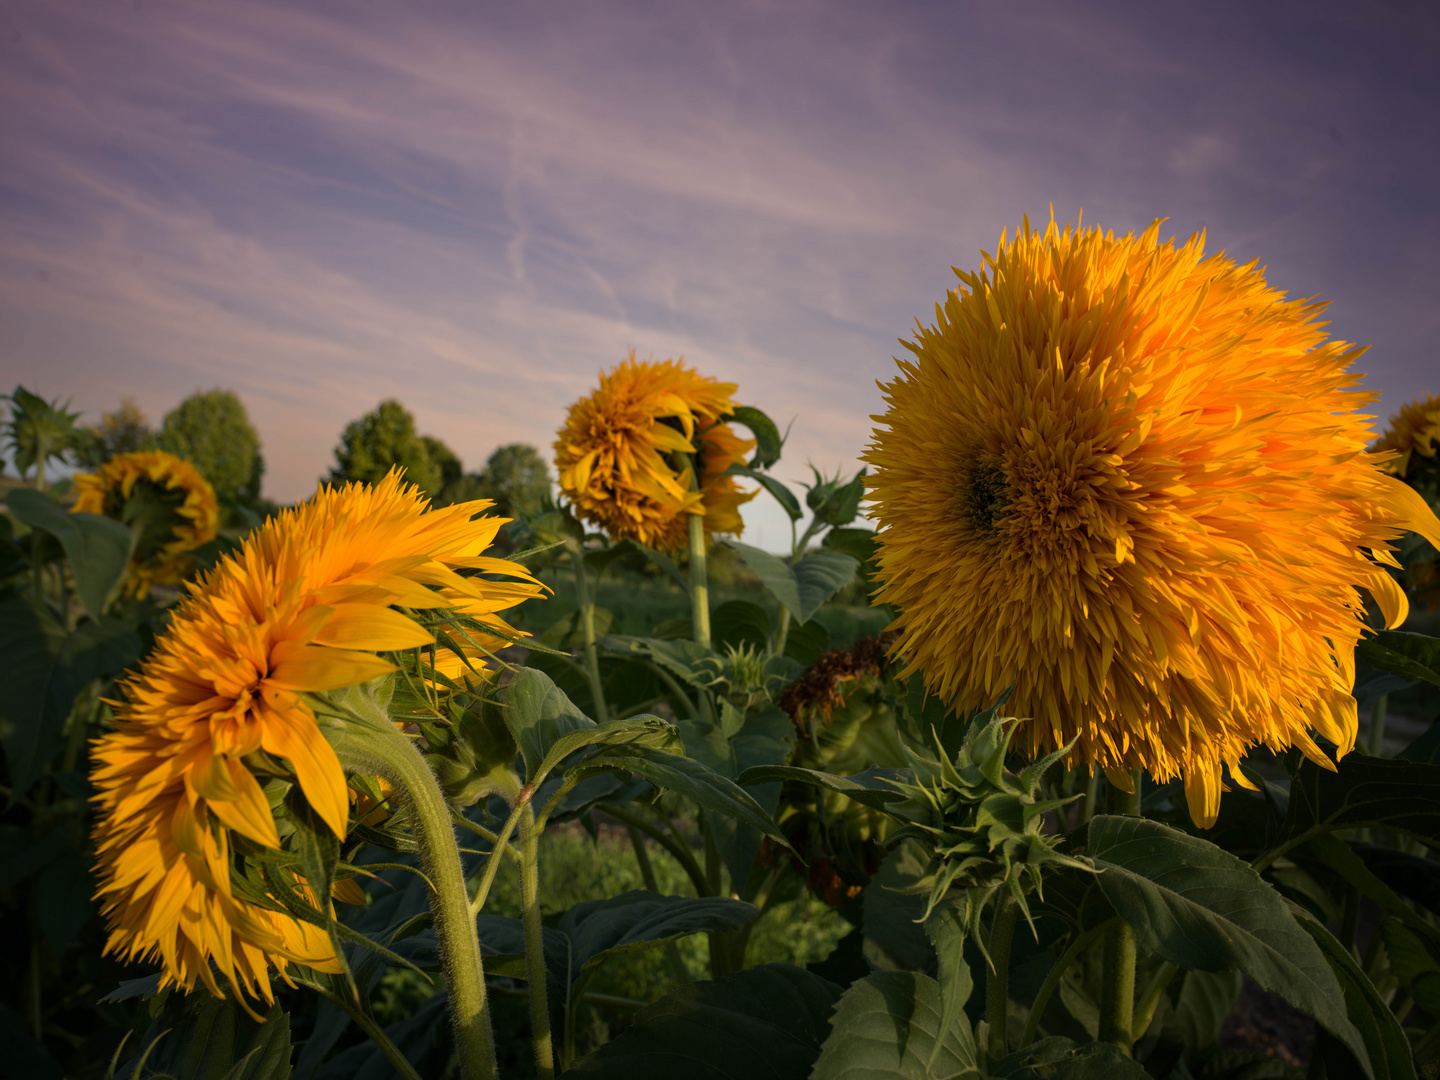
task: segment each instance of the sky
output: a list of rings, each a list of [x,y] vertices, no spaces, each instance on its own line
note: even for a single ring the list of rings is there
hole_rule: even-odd
[[[267,496],[289,502],[313,492],[345,424],[393,396],[476,471],[496,446],[522,440],[548,451],[567,406],[632,349],[642,358],[681,357],[791,428],[779,476],[857,469],[900,344],[969,269],[1026,215],[1131,231],[1167,217],[1161,237],[1207,230],[1207,249],[1262,263],[1274,288],[1327,300],[1334,336],[1372,346],[1360,362],[1382,418],[1416,395],[1440,391],[1440,5],[1403,2],[1130,3],[572,2],[521,3],[0,0],[0,383],[70,400],[92,420],[132,396],[154,422],[190,392],[224,386],[239,393],[264,443]],[[747,539],[773,549],[789,543],[783,516],[762,497],[747,508]]]

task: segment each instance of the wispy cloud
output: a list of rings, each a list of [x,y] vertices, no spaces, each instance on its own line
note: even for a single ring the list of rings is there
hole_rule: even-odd
[[[1435,161],[1434,102],[1397,70],[1332,55],[1331,45],[1388,32],[1313,12],[1300,39],[1228,32],[1219,22],[1266,19],[1239,5],[1219,15],[1035,4],[1023,13],[978,5],[892,8],[837,4],[359,8],[351,4],[137,3],[130,6],[56,5],[0,11],[0,346],[15,377],[97,412],[131,393],[157,416],[194,388],[231,385],[248,401],[267,448],[270,494],[293,499],[312,487],[344,422],[394,395],[474,466],[502,441],[548,445],[565,405],[626,351],[685,356],[794,426],[790,469],[854,463],[902,337],[968,266],[1026,211],[1134,228],[1167,213],[1177,234],[1201,226],[1242,260],[1261,255],[1281,288],[1333,298],[1337,334],[1374,343],[1372,370],[1388,401],[1417,392],[1433,368],[1437,195],[1410,173]],[[1390,114],[1396,102],[1429,102],[1430,116],[1402,125]],[[1406,24],[1405,48],[1425,49],[1428,29]],[[779,518],[754,518],[777,542]]]

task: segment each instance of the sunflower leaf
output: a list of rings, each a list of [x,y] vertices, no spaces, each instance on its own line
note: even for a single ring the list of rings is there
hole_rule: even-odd
[[[749,463],[749,467],[767,469],[779,461],[784,441],[774,421],[760,409],[749,406],[735,406],[728,420],[743,425],[750,430],[756,441],[756,450]]]
[[[1297,924],[1281,896],[1247,864],[1205,840],[1142,818],[1098,816],[1088,826],[1087,847],[1097,869],[1100,889],[1122,917],[1134,927],[1140,946],[1185,970],[1238,970],[1313,1018],[1363,1061],[1366,1046],[1347,1013],[1343,991],[1319,947]]]
[[[979,1075],[977,1048],[969,1021],[961,1011],[949,1029],[941,1029],[942,999],[940,984],[927,976],[916,972],[875,972],[851,985],[835,1008],[830,1036],[826,1040],[811,1075],[814,1080],[834,1080],[870,1076],[898,1076],[920,1080]]]
[[[853,579],[860,564],[854,557],[843,552],[823,549],[809,553],[790,566],[781,558],[763,550],[733,540],[725,541],[799,624],[807,622],[822,605]]]
[[[1430,841],[1440,841],[1440,765],[1400,759],[1372,758],[1354,752],[1341,760],[1333,771],[1323,769],[1308,760],[1302,762],[1292,782],[1285,818],[1274,846],[1257,860],[1257,865],[1267,866],[1279,855],[1320,834],[1339,828],[1366,827],[1392,828]]]
[[[1373,1076],[1375,1080],[1416,1080],[1415,1062],[1405,1033],[1370,981],[1343,945],[1318,923],[1303,918],[1296,921],[1312,937],[1342,987],[1347,1014],[1363,1041],[1365,1056],[1360,1058],[1361,1068],[1348,1067],[1343,1055],[1326,1055],[1327,1073],[1338,1080],[1351,1076]],[[1315,1053],[1324,1053],[1327,1032],[1319,1031]]]
[[[672,791],[688,799],[702,809],[729,817],[752,826],[767,835],[789,851],[793,848],[773,820],[748,792],[699,761],[644,746],[617,746],[603,748],[592,757],[567,773],[567,779],[580,779],[601,771],[630,772],[660,788]]]
[[[697,1057],[703,1059],[715,1080],[748,1080],[757,1076],[806,1078],[831,1030],[831,1010],[844,992],[838,985],[806,970],[786,964],[766,964],[711,981],[692,983],[640,1011],[621,1034],[575,1064],[567,1075],[602,1080],[671,1080],[692,1070]]]
[[[1427,681],[1440,687],[1440,638],[1417,633],[1392,630],[1381,630],[1361,641],[1357,647],[1358,657],[1370,665],[1406,679]]]
[[[131,531],[120,523],[99,515],[87,513],[68,513],[52,497],[31,489],[19,488],[10,492],[6,499],[6,505],[15,517],[31,527],[41,529],[56,537],[63,547],[75,578],[77,595],[92,618],[99,618],[112,591],[127,570],[131,543]]]
[[[795,781],[837,792],[874,809],[884,810],[887,804],[902,801],[905,797],[890,781],[908,777],[908,771],[878,768],[871,768],[846,778],[821,771],[792,766],[767,765],[748,768],[736,780],[743,787],[776,782]]]

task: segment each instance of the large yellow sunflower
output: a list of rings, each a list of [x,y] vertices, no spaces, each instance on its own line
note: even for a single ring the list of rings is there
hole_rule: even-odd
[[[1393,627],[1405,618],[1405,598],[1385,569],[1391,541],[1408,527],[1440,541],[1440,522],[1414,491],[1383,473],[1366,447],[1372,432],[1356,409],[1372,402],[1347,366],[1363,350],[1325,338],[1317,301],[1285,301],[1254,266],[1203,254],[1203,236],[1160,244],[1157,222],[1137,237],[1075,229],[1035,231],[1027,222],[977,273],[962,273],[931,328],[921,326],[898,378],[882,386],[889,405],[866,456],[879,526],[881,601],[898,607],[896,650],[939,696],[960,709],[988,705],[1008,686],[1032,753],[1064,745],[1078,735],[1077,754],[1125,784],[1124,771],[1144,766],[1159,781],[1183,776],[1193,819],[1207,827],[1216,817],[1224,765],[1243,784],[1237,765],[1249,746],[1295,747],[1324,765],[1311,729],[1348,751],[1354,743],[1353,648],[1363,631],[1361,587],[1370,591]]]
[[[1388,472],[1402,479],[1409,475],[1413,454],[1433,460],[1440,449],[1440,397],[1429,395],[1423,400],[1416,400],[1406,404],[1391,418],[1389,427],[1372,448],[1377,453],[1389,453],[1390,458],[1381,465]]]
[[[703,377],[679,361],[637,362],[633,350],[628,359],[600,377],[599,387],[572,405],[554,446],[561,487],[582,519],[592,522],[617,539],[629,537],[664,551],[685,546],[687,531],[686,514],[704,514],[707,533],[740,533],[744,526],[737,508],[750,498],[725,471],[754,447],[753,441],[739,438],[722,419],[733,412],[735,385]],[[676,455],[698,455],[701,463],[699,490],[692,490],[692,471]]]
[[[504,632],[515,633],[495,614],[543,590],[519,564],[483,555],[505,518],[471,517],[493,505],[483,500],[430,511],[422,494],[392,473],[377,485],[325,488],[299,508],[283,511],[249,537],[241,550],[192,585],[148,659],[123,685],[125,700],[117,704],[116,730],[96,741],[93,754],[101,903],[111,932],[106,951],[164,964],[163,981],[191,988],[197,977],[219,994],[211,966],[236,989],[270,1001],[269,969],[292,961],[325,970],[339,970],[326,934],[234,897],[230,888],[231,832],[272,849],[280,844],[269,806],[251,767],[287,770],[314,811],[340,837],[346,832],[350,796],[340,762],[301,694],[352,686],[395,670],[379,653],[432,645],[436,636],[396,608],[457,611]],[[509,576],[510,583],[459,574],[461,569]],[[475,643],[487,647],[502,643],[482,636]]]
[[[71,512],[87,512],[112,517],[139,531],[139,542],[132,557],[125,588],[127,594],[145,596],[154,584],[179,584],[192,570],[195,562],[186,554],[215,538],[218,529],[219,507],[213,487],[189,462],[159,450],[120,454],[104,464],[96,473],[77,474],[73,479],[78,495]]]

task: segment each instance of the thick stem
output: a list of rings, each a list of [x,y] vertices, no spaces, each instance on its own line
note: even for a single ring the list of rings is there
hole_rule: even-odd
[[[688,548],[693,614],[693,636],[696,643],[708,648],[711,643],[707,566],[707,555],[704,531],[704,517],[700,514],[688,514]]]
[[[1008,975],[1013,934],[1020,911],[1019,906],[1007,890],[1001,889],[996,899],[988,948],[992,965],[987,982],[986,1019],[989,1026],[989,1053],[991,1060],[997,1060],[1008,1053]]]
[[[526,965],[537,1080],[551,1080],[554,1076],[554,1059],[547,991],[547,971],[544,955],[543,928],[539,896],[538,847],[539,830],[536,825],[533,807],[527,801],[520,822],[520,847],[522,858],[521,881],[521,899],[526,948]]]
[[[775,655],[784,655],[791,619],[790,610],[782,605],[780,609],[775,641]]]
[[[633,824],[627,824],[627,831],[645,887],[656,894],[660,892],[657,879],[640,830]],[[684,985],[690,982],[689,974],[675,942],[667,941],[664,950],[678,983]]]
[[[603,685],[599,669],[595,641],[594,618],[594,606],[590,598],[582,551],[578,542],[571,540],[568,545],[575,575],[583,637],[583,647],[595,714],[598,723],[608,722],[608,711],[605,703]]]
[[[430,898],[436,939],[446,977],[451,1017],[455,1027],[457,1055],[463,1080],[492,1080],[498,1074],[479,943],[467,893],[465,874],[449,810],[438,782],[416,747],[390,724],[387,716],[381,723],[348,723],[335,745],[345,763],[385,775],[409,801],[422,865],[434,888]]]
[[[1132,1053],[1133,1039],[1135,972],[1137,950],[1134,929],[1126,922],[1118,919],[1107,932],[1103,956],[1099,1030],[1099,1040],[1115,1045],[1128,1055]],[[1125,792],[1109,783],[1106,790],[1106,809],[1108,813],[1137,817],[1140,812],[1141,775],[1138,770],[1132,776],[1133,792]]]

